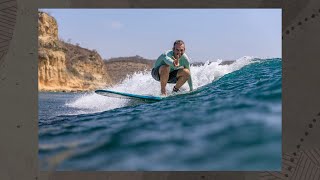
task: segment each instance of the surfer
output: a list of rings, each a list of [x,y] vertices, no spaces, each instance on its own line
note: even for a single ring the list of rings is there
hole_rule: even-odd
[[[156,61],[151,72],[152,76],[155,80],[160,81],[161,89],[161,94],[163,95],[167,95],[166,90],[166,84],[169,83],[176,83],[176,84],[173,88],[173,92],[178,92],[180,87],[187,81],[191,92],[193,89],[192,79],[191,76],[189,59],[188,57],[185,53],[185,45],[183,41],[181,40],[176,40],[173,45],[173,46],[172,50],[169,50],[160,55]]]

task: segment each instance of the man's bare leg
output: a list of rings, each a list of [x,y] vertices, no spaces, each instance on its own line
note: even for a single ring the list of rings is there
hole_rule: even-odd
[[[168,65],[162,65],[159,69],[160,78],[161,88],[161,94],[163,95],[167,95],[166,90],[166,85],[169,78],[170,68],[170,66]]]
[[[178,90],[190,77],[190,71],[188,69],[184,68],[185,69],[180,69],[177,74],[178,81],[177,82],[175,86]]]

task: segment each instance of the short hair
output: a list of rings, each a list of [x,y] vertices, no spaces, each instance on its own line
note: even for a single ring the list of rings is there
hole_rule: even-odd
[[[174,48],[176,44],[184,44],[182,45],[186,44],[181,40],[176,40],[173,45]]]

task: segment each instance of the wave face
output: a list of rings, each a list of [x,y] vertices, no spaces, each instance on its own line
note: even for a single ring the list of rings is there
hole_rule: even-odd
[[[248,170],[281,170],[281,133],[282,59],[277,58],[269,59],[260,59],[244,57],[229,65],[219,65],[221,61],[211,63],[207,62],[203,66],[191,67],[192,76],[195,90],[193,93],[170,97],[162,101],[153,103],[143,103],[125,99],[120,99],[101,96],[93,93],[39,93],[39,148],[40,166],[42,170],[54,169],[59,170]],[[160,95],[160,84],[151,78],[150,72],[145,71],[128,77],[120,84],[109,89],[113,90],[139,94]],[[181,89],[185,91],[189,91],[187,83]],[[169,93],[172,89],[173,85],[169,84],[167,88]]]

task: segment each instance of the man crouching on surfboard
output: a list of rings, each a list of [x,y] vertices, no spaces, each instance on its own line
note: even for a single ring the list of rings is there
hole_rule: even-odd
[[[159,56],[155,63],[151,72],[152,76],[155,80],[160,81],[161,87],[161,94],[166,96],[167,95],[166,90],[166,84],[169,83],[176,83],[176,84],[173,88],[173,92],[178,92],[180,87],[188,80],[188,84],[191,92],[193,89],[192,80],[190,70],[190,65],[188,56],[185,53],[185,45],[183,41],[181,40],[177,40],[174,42],[173,49],[169,50]]]

